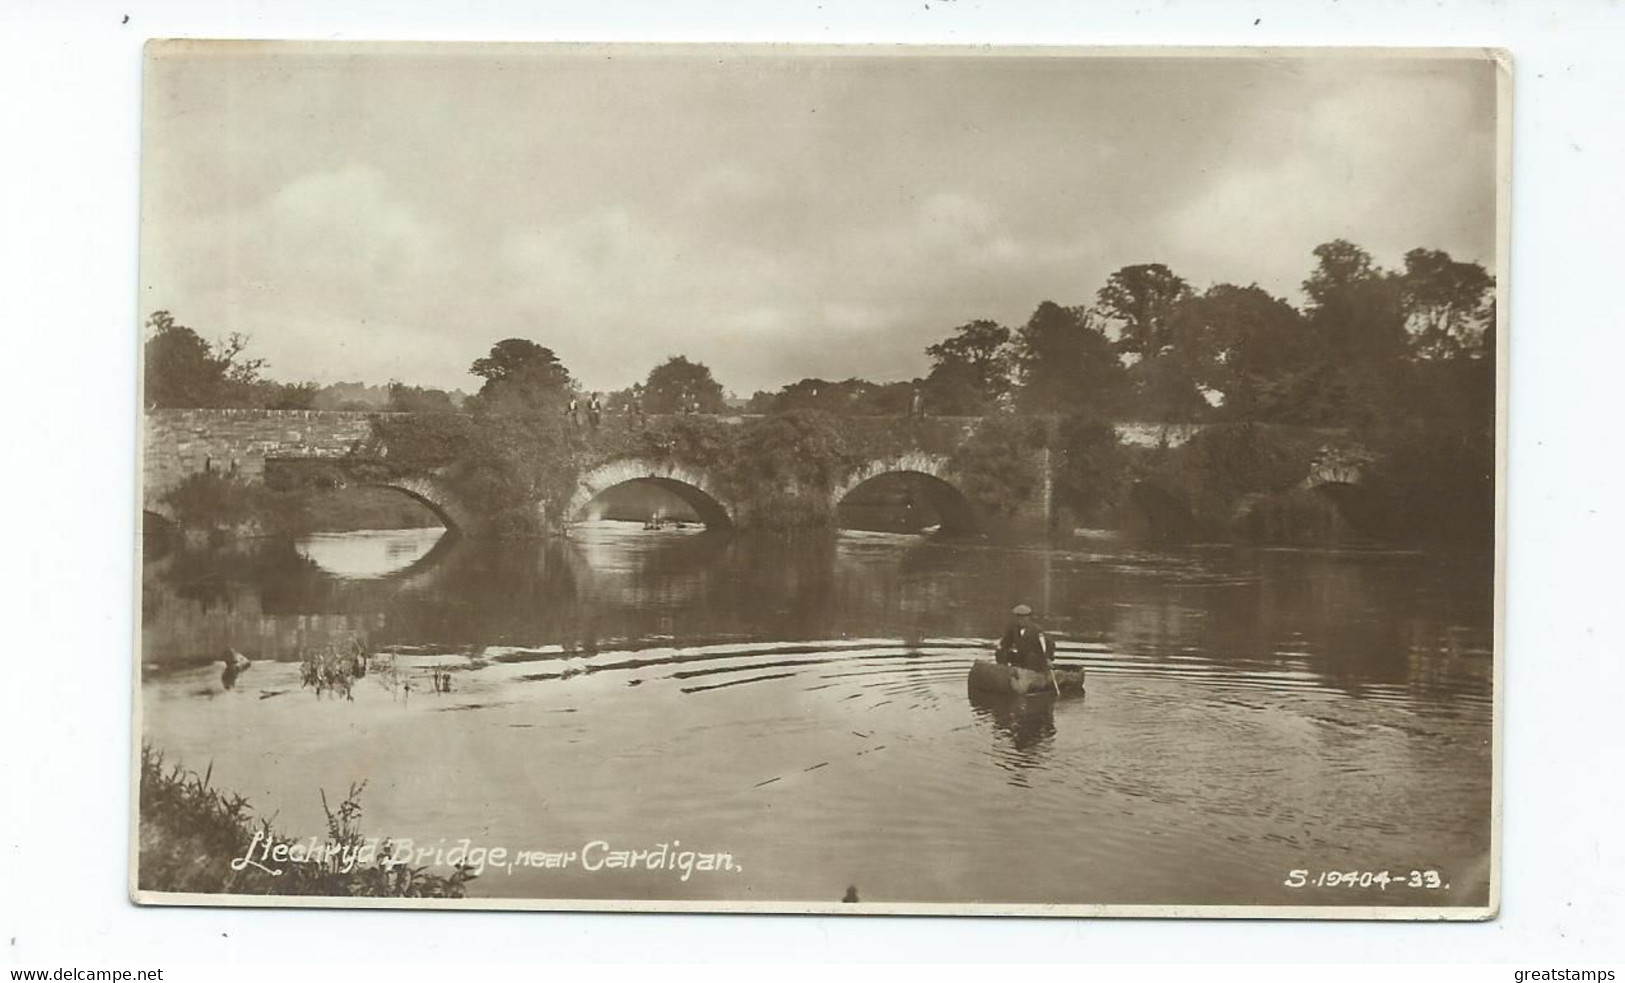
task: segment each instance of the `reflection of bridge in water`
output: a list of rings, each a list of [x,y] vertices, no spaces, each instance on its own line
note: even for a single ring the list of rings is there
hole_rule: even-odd
[[[175,550],[143,565],[143,655],[148,664],[179,665],[212,662],[230,647],[257,659],[296,660],[309,651],[356,642],[368,649],[401,643],[467,653],[492,644],[531,645],[541,639],[573,649],[595,650],[605,639],[678,634],[694,630],[682,613],[702,618],[726,583],[731,537],[702,531],[648,534],[638,529],[615,545],[590,535],[570,540],[534,540],[502,544],[443,535],[428,551],[395,570],[368,577],[343,576],[324,569],[292,542],[261,541],[239,550]]]

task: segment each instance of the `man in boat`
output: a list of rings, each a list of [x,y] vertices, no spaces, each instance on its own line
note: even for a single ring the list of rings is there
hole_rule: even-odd
[[[1034,622],[1032,609],[1027,604],[1019,604],[1011,610],[1014,620],[1001,638],[995,654],[995,661],[1000,664],[1011,665],[1033,672],[1049,674],[1052,666],[1055,649],[1054,641]]]

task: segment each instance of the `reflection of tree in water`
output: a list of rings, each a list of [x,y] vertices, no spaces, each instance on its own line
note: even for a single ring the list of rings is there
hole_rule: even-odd
[[[259,541],[238,549],[178,550],[143,565],[142,661],[170,666],[204,664],[218,660],[222,651],[234,647],[255,658],[297,658],[299,649],[306,644],[324,644],[334,637],[351,638],[357,635],[357,622],[346,612],[347,603],[333,599],[330,582],[315,565],[299,555],[288,542]]]
[[[1044,606],[1051,551],[1034,549],[1023,550],[937,537],[921,539],[899,549],[899,543],[842,537],[837,548],[837,617],[847,619],[842,629],[873,632],[877,624],[906,637],[991,637],[1003,630],[1011,605],[1024,601]],[[1046,627],[1056,628],[1055,618],[1045,617]]]
[[[1488,693],[1493,590],[1474,579],[1468,560],[1370,554],[1246,551],[1103,557],[1029,548],[843,535],[753,536],[738,532],[645,532],[637,527],[561,539],[496,542],[467,539],[450,543],[396,574],[373,580],[345,580],[328,575],[287,542],[264,541],[235,550],[176,550],[143,564],[143,660],[182,665],[213,661],[229,646],[253,658],[298,659],[302,648],[358,639],[373,648],[402,644],[471,651],[487,645],[595,647],[644,643],[690,645],[737,639],[988,637],[1002,629],[1009,606],[1019,599],[1042,607],[1045,626],[1064,638],[1104,639],[1118,651],[1140,658],[1202,661],[1247,671],[1280,670],[1356,695],[1373,685],[1405,686],[1416,694]],[[1031,720],[1005,720],[1011,742],[1037,733]]]
[[[1053,749],[1056,732],[1053,698],[1039,695],[1023,697],[990,694],[972,690],[968,695],[973,712],[978,719],[991,725],[992,730],[1005,746],[997,756],[998,762],[1012,772],[1010,783],[1025,785],[1023,771],[1040,763]]]
[[[1492,591],[1463,591],[1461,586],[1485,575],[1459,557],[1443,560],[1404,554],[1285,550],[1237,550],[1204,562],[1205,582],[1172,593],[1152,579],[1144,591],[1135,583],[1125,584],[1125,603],[1113,619],[1112,635],[1124,648],[1148,654],[1179,653],[1193,647],[1215,662],[1309,673],[1355,697],[1372,685],[1403,685],[1419,691],[1442,691],[1464,684],[1481,689],[1472,657],[1457,658],[1463,650],[1488,649],[1493,607]]]
[[[700,633],[713,615],[712,597],[730,538],[726,533],[706,531],[686,532],[632,529],[590,529],[573,538],[567,549],[579,586],[579,645],[594,650],[600,640],[663,637],[681,638]]]
[[[438,564],[413,583],[389,595],[383,605],[385,616],[384,641],[410,644],[476,647],[491,644],[534,645],[579,635],[579,570],[568,544],[550,540],[502,542],[466,540],[450,548]]]
[[[816,534],[773,536],[735,534],[728,537],[707,581],[703,612],[678,612],[676,635],[689,632],[776,639],[826,637],[835,622],[834,545],[832,537]],[[698,621],[687,620],[698,614]]]
[[[650,530],[585,530],[573,539],[506,543],[468,542],[458,546],[438,569],[431,585],[396,597],[389,608],[389,634],[420,645],[427,639],[456,644],[560,645],[590,651],[604,644],[663,637],[681,643],[747,635],[767,627],[818,634],[825,623],[830,563],[800,541],[777,548],[727,533],[672,534]]]
[[[939,634],[943,616],[957,607],[947,602],[951,588],[942,578],[910,574],[909,559],[924,548],[916,546],[900,554],[891,549],[877,550],[866,549],[865,544],[842,540],[836,552],[838,609],[854,622],[864,624],[866,632],[873,632],[876,625],[883,625],[890,631],[910,639]]]
[[[196,602],[206,611],[218,606],[233,607],[248,584],[258,585],[262,601],[266,592],[297,595],[302,599],[294,605],[301,610],[309,610],[304,596],[318,592],[325,578],[317,565],[301,556],[287,540],[255,540],[233,549],[178,549],[147,565],[144,575],[161,583],[176,597]]]

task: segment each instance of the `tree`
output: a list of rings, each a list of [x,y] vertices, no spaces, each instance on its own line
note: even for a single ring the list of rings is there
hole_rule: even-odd
[[[758,393],[752,402],[761,408],[761,412],[775,414],[806,410],[816,410],[835,413],[845,400],[830,397],[839,384],[819,378],[806,378],[785,386],[775,393]]]
[[[288,410],[308,410],[314,408],[315,398],[318,392],[318,386],[315,382],[295,383],[281,383],[262,381],[255,384],[256,395],[267,409]]]
[[[1085,309],[1065,308],[1045,300],[1018,332],[1015,344],[1020,383],[1016,397],[1017,409],[1027,413],[1081,413],[1108,414],[1119,406],[1124,390],[1124,370],[1108,338]]]
[[[986,416],[998,410],[1000,393],[991,392],[986,379],[973,363],[962,361],[943,361],[934,367],[921,385],[922,409],[933,416]]]
[[[1123,351],[1149,357],[1156,357],[1175,343],[1173,324],[1179,310],[1191,297],[1191,290],[1187,283],[1161,263],[1125,266],[1112,274],[1096,296],[1096,312],[1119,328],[1118,347]]]
[[[488,356],[478,359],[470,366],[470,373],[485,380],[477,396],[476,410],[504,414],[559,411],[575,384],[569,373],[552,350],[527,339],[510,338],[500,341],[493,346]]]
[[[258,374],[265,364],[264,359],[243,357],[249,341],[245,335],[233,333],[224,341],[211,345],[190,328],[180,325],[168,311],[160,310],[150,316],[146,326],[154,332],[145,344],[145,399],[151,405],[161,407],[223,407],[265,405],[276,400],[257,390],[263,385]]]
[[[814,411],[839,416],[900,416],[906,414],[916,389],[921,385],[921,380],[906,382],[880,383],[854,378],[836,382],[815,378],[807,378],[785,386],[777,392],[758,391],[745,406],[747,413],[778,414],[801,411]]]
[[[1399,279],[1376,266],[1365,250],[1345,240],[1334,240],[1313,250],[1319,264],[1302,286],[1309,299],[1306,314],[1317,349],[1318,361],[1312,384],[1304,390],[1316,404],[1316,418],[1295,421],[1359,426],[1379,424],[1403,412],[1399,389],[1406,368],[1408,342]]]
[[[1124,374],[1130,396],[1126,409],[1136,418],[1164,422],[1198,420],[1210,414],[1213,408],[1204,394],[1204,388],[1199,379],[1198,365],[1202,360],[1181,349],[1171,349],[1155,356],[1141,359],[1126,368]]]
[[[1486,336],[1493,335],[1493,303],[1494,279],[1480,264],[1454,261],[1445,251],[1417,248],[1406,253],[1399,283],[1406,324],[1414,351],[1422,358],[1441,358],[1482,353]]]
[[[1010,349],[1011,331],[993,320],[978,319],[956,327],[954,335],[925,349],[933,364],[932,377],[933,405],[946,401],[966,408],[981,407],[977,412],[987,412],[1010,390],[1013,353]],[[969,383],[969,391],[955,391],[954,387]],[[950,410],[939,407],[936,412],[947,414]]]
[[[1302,286],[1309,300],[1306,313],[1322,344],[1338,357],[1365,360],[1389,361],[1403,354],[1406,345],[1405,318],[1397,278],[1375,265],[1367,252],[1352,243],[1340,239],[1317,246],[1313,252],[1319,264]]]
[[[723,387],[714,379],[710,368],[702,363],[689,361],[685,356],[672,356],[665,362],[651,370],[644,384],[644,410],[649,413],[666,414],[690,411],[691,407],[705,413],[717,413],[724,409]]]
[[[331,383],[318,389],[313,401],[313,408],[325,410],[371,411],[387,408],[389,399],[387,387],[370,385],[358,381]]]
[[[917,379],[887,383],[862,382],[863,389],[854,409],[856,414],[870,416],[902,416],[908,413],[916,390],[920,388],[923,380]]]
[[[1254,284],[1244,287],[1223,283],[1212,286],[1192,304],[1192,315],[1215,355],[1201,379],[1203,386],[1223,393],[1223,416],[1237,420],[1280,420],[1290,418],[1301,394],[1299,383],[1316,358],[1313,342],[1302,316],[1295,308]]]
[[[409,385],[393,380],[388,384],[388,400],[387,407],[390,412],[435,413],[454,412],[457,408],[449,394],[443,390]]]
[[[168,311],[156,311],[146,324],[155,333],[145,342],[145,399],[149,404],[159,407],[199,407],[212,405],[219,392],[222,375],[209,344],[189,328],[178,325]]]

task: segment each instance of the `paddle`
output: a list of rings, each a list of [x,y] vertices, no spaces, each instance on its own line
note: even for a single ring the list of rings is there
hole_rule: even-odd
[[[1052,648],[1048,653],[1047,663],[1049,679],[1054,690],[1056,696],[1060,698],[1061,694],[1055,673],[1053,664],[1054,652]],[[1041,635],[1041,646],[1046,647],[1045,643],[1049,643],[1048,635]]]

